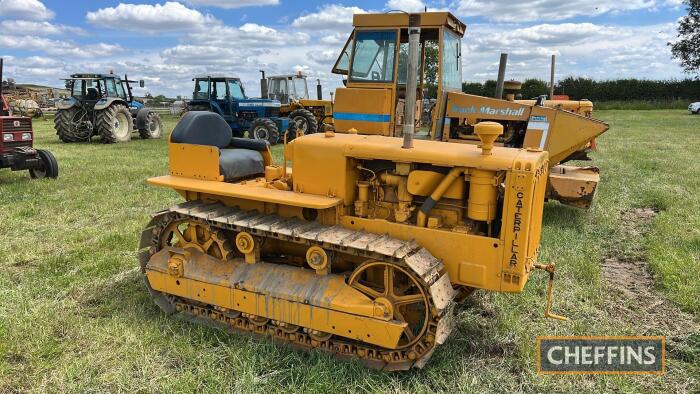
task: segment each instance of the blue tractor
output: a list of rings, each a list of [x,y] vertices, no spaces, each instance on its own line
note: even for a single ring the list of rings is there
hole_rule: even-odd
[[[100,136],[102,143],[109,143],[130,141],[132,132],[137,131],[142,139],[161,138],[163,126],[159,115],[134,99],[130,84],[137,81],[128,80],[127,75],[122,80],[119,76],[111,74],[74,74],[65,79],[67,88],[71,91],[71,96],[56,102],[57,111],[54,121],[56,131],[60,140],[64,142],[73,142],[88,141],[94,136]],[[139,85],[143,88],[143,81],[139,81]]]
[[[240,79],[235,77],[209,76],[192,78],[195,82],[193,96],[187,107],[187,111],[208,111],[217,113],[223,117],[231,129],[233,137],[244,137],[246,130],[250,139],[265,140],[274,145],[280,141],[281,133],[288,133],[288,139],[296,135],[296,131],[290,132],[290,127],[294,130],[294,123],[290,122],[289,118],[279,116],[281,105],[279,101],[266,99],[252,98],[247,97]]]

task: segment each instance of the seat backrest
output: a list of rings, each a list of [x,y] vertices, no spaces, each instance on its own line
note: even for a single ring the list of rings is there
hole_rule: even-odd
[[[171,135],[170,141],[174,143],[181,143],[212,146],[220,148],[224,148],[228,146],[232,135],[230,127],[220,115],[212,112],[204,111],[189,111],[183,116],[174,129]]]

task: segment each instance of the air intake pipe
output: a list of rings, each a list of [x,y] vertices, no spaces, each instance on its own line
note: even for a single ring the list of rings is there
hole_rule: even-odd
[[[403,144],[402,148],[410,150],[413,146],[413,139],[415,123],[415,116],[417,89],[418,68],[420,53],[420,36],[421,32],[420,25],[420,14],[409,14],[409,42],[407,68],[406,89],[404,115],[403,134]]]

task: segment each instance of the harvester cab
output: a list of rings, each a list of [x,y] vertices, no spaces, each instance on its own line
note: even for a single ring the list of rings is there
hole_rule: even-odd
[[[103,143],[125,142],[130,140],[132,132],[136,130],[142,139],[152,139],[162,137],[163,125],[159,115],[155,111],[145,108],[144,104],[134,99],[130,83],[135,83],[125,75],[123,79],[113,74],[86,74],[82,73],[73,75],[65,79],[66,88],[71,91],[71,96],[56,103],[57,111],[54,121],[56,131],[60,140],[64,142],[75,142],[88,141],[94,136],[100,136]],[[138,86],[143,87],[145,83],[141,79]]]
[[[310,98],[306,75],[300,71],[296,74],[270,76],[265,78],[265,72],[261,70],[262,75],[261,82],[261,94],[263,98],[268,98],[281,101],[280,115],[289,117],[291,121],[295,123],[297,134],[311,134],[332,128],[333,115],[332,101],[322,99],[322,86],[318,78],[316,86],[316,99]]]
[[[220,76],[201,76],[193,78],[194,86],[192,100],[188,102],[187,111],[208,111],[216,113],[222,116],[231,129],[232,136],[238,138],[243,137],[247,130],[250,139],[266,141],[273,145],[280,141],[280,132],[287,132],[290,128],[291,123],[287,117],[280,115],[280,101],[263,98],[247,98],[243,85],[240,78]],[[290,136],[296,134],[290,132]]]
[[[446,142],[480,144],[474,125],[482,121],[496,121],[504,127],[504,133],[495,141],[498,146],[538,149],[548,151],[551,168],[546,198],[579,207],[589,207],[599,180],[598,168],[563,166],[566,161],[584,158],[594,138],[609,129],[606,123],[559,108],[547,107],[545,103],[522,102],[462,94],[462,54],[461,41],[467,27],[449,12],[427,12],[414,14],[397,13],[383,14],[356,14],[353,19],[354,28],[333,68],[334,73],[344,75],[346,88],[337,88],[334,103],[334,122],[336,131],[389,136],[401,136],[406,126],[418,127],[419,123],[408,119],[417,120],[421,118],[423,100],[426,96],[430,68],[437,68],[436,82],[437,91],[430,129],[417,137]],[[415,64],[416,83],[407,84],[409,68],[408,47],[409,35],[416,35],[420,45],[420,52]],[[408,96],[417,96],[416,106],[408,111],[405,107]],[[427,56],[430,50],[438,56]]]
[[[33,148],[34,136],[31,118],[27,117],[13,116],[10,112],[10,108],[2,92],[3,59],[0,57],[0,137],[0,168],[9,168],[13,171],[28,170],[32,179],[43,178],[56,178],[58,174],[58,164],[52,153],[47,150]]]

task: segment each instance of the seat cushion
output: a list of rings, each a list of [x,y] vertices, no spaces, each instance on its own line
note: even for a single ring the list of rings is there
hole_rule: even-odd
[[[220,149],[220,172],[224,177],[224,181],[229,182],[253,177],[264,174],[264,161],[261,153],[255,150],[243,149]]]
[[[232,135],[230,127],[220,115],[212,112],[204,111],[189,111],[183,116],[174,129],[171,135],[171,142],[176,143],[194,144],[199,145],[214,146],[220,148],[224,148],[228,146]]]

